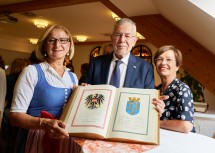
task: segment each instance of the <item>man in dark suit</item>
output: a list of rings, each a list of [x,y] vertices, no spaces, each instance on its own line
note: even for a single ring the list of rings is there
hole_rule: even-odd
[[[115,61],[119,60],[120,60],[119,68],[120,74],[119,88],[120,87],[135,88],[139,88],[154,89],[154,73],[152,65],[146,61],[138,57],[136,57],[130,53],[131,49],[135,46],[137,40],[136,33],[136,24],[131,20],[127,18],[122,18],[116,22],[114,27],[113,32],[111,37],[113,46],[113,53],[96,57],[90,61],[90,65],[88,73],[86,80],[86,83],[81,84],[87,86],[85,85],[112,84],[112,74],[114,74],[115,68],[118,62]],[[153,98],[153,102],[157,111],[158,111],[161,116],[164,111],[165,103],[162,101],[169,98],[161,95],[160,99]]]
[[[89,69],[88,74],[86,79],[86,83],[94,85],[99,84],[110,84],[111,77],[114,69],[116,60],[121,60],[123,64],[120,64],[120,83],[119,87],[140,88],[145,88],[147,89],[154,88],[154,73],[152,65],[143,59],[136,57],[130,53],[131,49],[135,46],[137,40],[136,33],[136,24],[128,18],[123,18],[117,21],[114,27],[114,29],[111,37],[112,41],[113,47],[114,52],[111,54],[99,56],[96,58],[91,60]]]
[[[130,54],[127,66],[127,68],[125,76],[124,83],[121,84],[120,87],[137,88],[153,89],[154,87],[154,75],[152,65],[150,64],[146,61],[138,57],[133,56],[135,55]],[[112,60],[114,55],[112,54],[108,54],[110,55],[103,55],[98,57],[94,59],[92,59],[88,73],[86,81],[86,83],[94,85],[101,84],[109,84],[110,81],[110,77],[108,77],[110,74],[110,68]]]

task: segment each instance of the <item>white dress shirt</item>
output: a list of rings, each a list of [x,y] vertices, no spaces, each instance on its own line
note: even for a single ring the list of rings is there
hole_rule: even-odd
[[[130,58],[130,53],[128,54],[123,58],[121,60],[123,63],[121,63],[119,67],[120,69],[120,83],[119,88],[123,87],[125,79],[127,68],[128,62],[129,56]],[[116,54],[113,54],[113,58],[111,62],[109,73],[108,78],[108,82],[106,83],[110,84],[111,77],[116,64],[115,61],[118,60],[120,59],[117,59],[115,55]]]

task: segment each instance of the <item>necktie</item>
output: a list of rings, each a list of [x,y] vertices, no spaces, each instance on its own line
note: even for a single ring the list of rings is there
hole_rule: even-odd
[[[116,60],[115,62],[116,64],[114,69],[112,75],[110,82],[110,84],[118,88],[120,83],[120,68],[119,67],[122,62],[121,60]]]

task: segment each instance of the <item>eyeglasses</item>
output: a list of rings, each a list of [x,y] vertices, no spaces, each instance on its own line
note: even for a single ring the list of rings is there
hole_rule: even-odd
[[[157,63],[162,63],[165,59],[166,63],[172,63],[174,60],[175,62],[175,60],[168,58],[159,58],[155,59],[156,64]]]
[[[117,33],[113,35],[114,38],[118,40],[119,39],[123,37],[126,39],[124,40],[129,40],[134,37],[135,37],[137,36],[132,36],[128,34],[123,34]]]
[[[68,44],[66,43],[71,42],[69,38],[58,38],[60,39],[53,38],[49,38],[51,39],[47,39],[47,43],[49,44],[53,44],[57,42],[57,41],[61,44]]]

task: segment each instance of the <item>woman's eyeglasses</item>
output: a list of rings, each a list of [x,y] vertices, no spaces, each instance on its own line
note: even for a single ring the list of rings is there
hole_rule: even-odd
[[[175,60],[168,58],[167,59],[165,58],[159,58],[155,59],[156,64],[157,63],[161,63],[165,60],[167,64],[168,63],[172,63],[174,60],[175,62]]]
[[[57,41],[61,44],[68,44],[66,43],[71,42],[69,38],[61,38],[57,39],[53,38],[49,38],[48,40],[47,38],[47,43],[50,44],[55,44]]]

